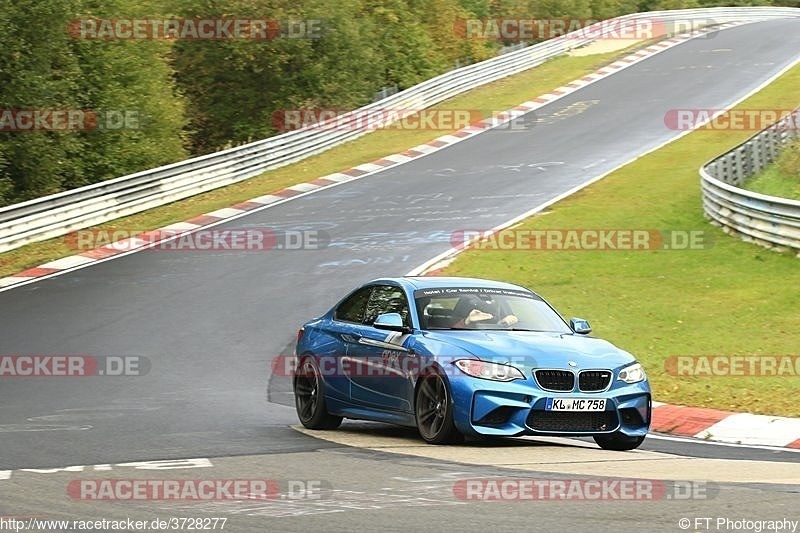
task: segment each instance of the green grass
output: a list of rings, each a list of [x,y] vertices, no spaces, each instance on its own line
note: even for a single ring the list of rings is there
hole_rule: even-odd
[[[786,165],[781,165],[779,159],[779,162],[768,167],[745,182],[744,188],[758,193],[796,200],[800,200],[800,173],[793,173],[783,167]],[[785,149],[800,152],[800,145],[794,145]],[[794,158],[799,158],[795,154]]]
[[[405,150],[451,132],[447,131],[387,129],[375,132],[306,160],[268,172],[246,181],[127,217],[121,218],[102,225],[102,229],[147,230],[157,228],[282,189],[288,186],[307,181]],[[630,48],[626,50],[579,57],[565,56],[554,59],[524,73],[495,82],[444,102],[432,109],[458,109],[481,110],[486,118],[492,113],[506,110],[598,69],[631,52]],[[33,244],[0,254],[0,277],[10,275],[45,262],[74,254],[76,251],[66,246],[62,237]],[[631,48],[643,47],[650,43],[642,43]]]
[[[635,354],[645,365],[657,400],[694,406],[800,417],[800,404],[797,400],[799,377],[673,377],[665,371],[665,359],[677,355],[800,355],[800,259],[772,252],[729,236],[707,222],[702,213],[698,168],[712,158],[744,140],[751,132],[699,130],[631,163],[589,187],[551,207],[549,211],[522,221],[522,229],[617,228],[671,230],[704,230],[714,243],[709,249],[686,251],[517,251],[467,250],[441,273],[492,278],[523,284],[537,290],[567,317],[579,316],[590,320],[596,334]],[[796,67],[741,105],[741,109],[796,107],[800,67]]]

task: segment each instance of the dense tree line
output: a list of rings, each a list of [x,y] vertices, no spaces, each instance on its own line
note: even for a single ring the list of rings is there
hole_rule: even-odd
[[[453,30],[455,20],[469,18],[522,17],[533,18],[564,17],[606,18],[637,11],[712,5],[705,0],[147,0],[0,0],[0,163],[0,206],[97,182],[273,135],[277,132],[271,118],[276,109],[311,108],[352,108],[367,104],[381,87],[406,88],[461,64],[494,56],[502,42],[460,39]],[[262,40],[85,39],[74,36],[75,19],[161,18],[239,18],[323,21],[319,38],[277,38]],[[82,127],[20,131],[20,110],[84,110]],[[51,116],[39,123],[52,125],[57,119]]]
[[[184,99],[176,93],[169,60],[170,46],[165,42],[151,41],[135,42],[78,40],[67,34],[68,21],[81,16],[114,16],[135,3],[121,0],[101,0],[102,11],[93,7],[95,3],[81,0],[0,0],[0,110],[5,111],[5,131],[0,131],[0,205],[77,187],[181,159],[187,155],[184,142],[186,119]],[[132,127],[102,129],[109,124],[86,120],[84,129],[55,129],[50,131],[8,131],[11,114],[20,110],[90,110],[100,116],[105,111],[127,111]]]

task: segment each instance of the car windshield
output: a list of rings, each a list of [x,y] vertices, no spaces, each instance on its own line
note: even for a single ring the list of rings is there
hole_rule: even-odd
[[[558,314],[546,303],[536,295],[526,291],[475,287],[450,287],[444,288],[418,289],[415,293],[415,302],[422,330],[513,330],[570,333],[570,329]]]

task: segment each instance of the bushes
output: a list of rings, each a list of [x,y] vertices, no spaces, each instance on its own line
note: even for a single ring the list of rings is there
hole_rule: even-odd
[[[795,140],[793,143],[786,147],[779,157],[776,165],[779,171],[788,178],[795,180],[799,186],[800,184],[800,140]]]

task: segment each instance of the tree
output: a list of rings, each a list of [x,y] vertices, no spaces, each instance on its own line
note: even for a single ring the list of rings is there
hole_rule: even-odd
[[[98,16],[118,17],[133,0],[103,2],[103,11],[85,0],[4,0],[0,13],[0,107],[9,116],[18,110],[41,113],[84,112],[85,119],[75,124],[76,128],[44,131],[0,131],[0,203],[5,204],[28,199],[150,168],[186,157],[180,141],[183,122],[182,99],[174,94],[169,67],[164,57],[168,43],[120,41],[90,41],[73,38],[68,32],[70,21],[79,17]],[[97,128],[91,117],[101,117],[99,126],[108,126],[107,116],[126,112],[144,122],[145,128],[113,130]]]
[[[76,0],[3,0],[0,13],[0,107],[7,118],[18,111],[77,109],[79,103],[77,95],[81,72],[78,63],[67,45],[66,25],[68,20],[66,14],[76,9]],[[80,156],[83,151],[83,144],[75,133],[66,131],[16,131],[10,126],[0,133],[0,202],[5,203],[33,198],[41,195],[61,191],[63,183],[81,179],[84,170]]]
[[[86,148],[83,160],[88,173],[80,183],[66,183],[68,187],[83,185],[159,166],[184,159],[187,154],[183,147],[183,131],[186,124],[184,98],[174,90],[173,71],[169,63],[169,52],[173,43],[161,40],[85,40],[72,38],[70,44],[81,71],[78,87],[82,107],[96,111],[99,121],[98,127],[81,135]],[[147,10],[135,0],[104,0],[93,7],[90,2],[78,13],[78,17],[114,18],[121,17],[153,17],[156,12]]]

